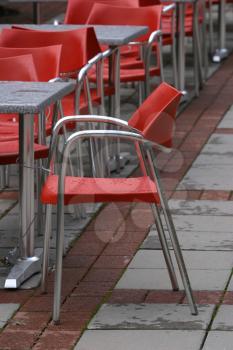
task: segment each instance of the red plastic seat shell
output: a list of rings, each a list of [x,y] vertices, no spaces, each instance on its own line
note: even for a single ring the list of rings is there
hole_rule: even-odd
[[[160,202],[158,193],[155,184],[148,176],[144,176],[135,178],[98,178],[74,177],[66,176],[65,181],[64,205],[77,203],[102,202],[135,202],[139,201],[145,202],[156,203]],[[57,204],[58,192],[58,175],[50,175],[46,180],[41,193],[41,201],[46,204]]]
[[[19,155],[19,144],[18,140],[14,141],[8,141],[0,142],[0,165],[13,164],[14,164],[18,161]],[[48,147],[44,145],[36,144],[34,144],[34,149],[35,153],[34,155],[35,159],[47,158],[48,154]]]

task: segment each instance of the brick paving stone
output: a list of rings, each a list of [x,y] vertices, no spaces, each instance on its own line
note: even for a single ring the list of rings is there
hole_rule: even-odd
[[[50,322],[47,328],[50,331],[60,332],[63,331],[81,331],[85,328],[86,328],[90,317],[83,317],[86,315],[80,315],[78,311],[72,312],[73,311],[66,312],[68,311],[64,312],[60,312],[60,323],[55,325],[54,324],[53,322]]]
[[[106,269],[94,268],[85,276],[84,281],[87,282],[115,282],[118,280],[122,273],[122,269]]]
[[[43,334],[38,342],[34,345],[33,350],[43,350],[47,349],[52,350],[71,350],[75,344],[80,335],[80,332],[76,331],[59,331],[59,332],[55,330],[46,330]]]
[[[3,199],[6,200],[11,200],[15,201],[18,200],[18,196],[19,196],[18,192],[14,191],[2,191],[4,192],[0,192],[0,199],[3,200]]]
[[[41,296],[35,296],[29,299],[23,306],[20,310],[20,311],[25,312],[45,312],[52,311],[53,299],[52,295],[43,295]]]
[[[132,303],[136,304],[138,303],[142,303],[145,301],[148,291],[146,290],[141,290],[125,289],[119,290],[121,289],[115,289],[107,301],[109,303],[125,304]]]
[[[110,291],[111,291],[114,286],[115,283],[113,282],[86,282],[82,281],[72,292],[71,296],[103,296],[109,292]]]
[[[200,199],[201,195],[202,195],[202,191],[198,190],[194,191],[182,190],[177,190],[173,193],[172,198],[174,199],[178,199],[195,200]]]
[[[204,291],[193,291],[194,298],[197,304],[213,304],[217,305],[222,297],[223,293],[222,291],[211,291],[208,290]],[[186,295],[184,299],[183,298],[183,303],[187,303],[187,300]]]
[[[25,330],[36,331],[39,333],[45,328],[49,322],[51,318],[51,314],[48,312],[22,312],[20,311],[13,317],[6,328],[7,331],[20,331]]]
[[[94,265],[94,268],[103,268],[107,267],[110,268],[126,268],[126,267],[130,261],[133,256],[133,254],[130,256],[126,256],[122,255],[118,256],[107,256],[109,255],[104,256],[100,256]]]
[[[36,340],[38,336],[38,333],[34,331],[10,331],[4,330],[0,335],[0,350],[30,350]]]
[[[210,200],[228,200],[230,196],[230,192],[228,191],[213,191],[209,190],[207,191],[203,191],[202,196],[201,194],[201,199]]]
[[[88,270],[93,263],[94,263],[97,258],[97,256],[79,255],[67,255],[63,260],[63,264],[64,268],[81,268],[86,267]]]
[[[103,255],[118,256],[122,255],[125,256],[134,254],[138,247],[139,247],[139,243],[138,242],[134,242],[120,243],[116,242],[118,243],[113,243],[109,244],[103,252]]]
[[[149,292],[145,300],[145,303],[161,303],[165,304],[172,303],[181,303],[184,298],[185,295],[183,291],[167,291],[161,290],[159,291],[149,291]]]
[[[233,291],[227,291],[224,296],[223,300],[223,304],[233,305]]]
[[[0,299],[1,303],[15,303],[24,304],[25,301],[33,295],[34,291],[32,290],[0,290]]]
[[[100,296],[92,296],[94,297],[86,296],[70,296],[64,303],[62,306],[62,311],[65,312],[77,312],[77,317],[79,313],[80,314],[90,313],[94,312],[97,307],[103,298]]]
[[[87,242],[81,243],[78,242],[77,244],[73,246],[69,252],[69,255],[82,255],[86,256],[87,255],[93,255],[95,256],[100,254],[104,248],[106,244],[106,242],[102,241],[99,240],[99,242],[93,243],[92,242],[88,243]]]

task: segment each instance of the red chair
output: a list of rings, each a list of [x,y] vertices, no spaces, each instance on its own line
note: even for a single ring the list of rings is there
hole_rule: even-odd
[[[0,81],[38,81],[38,78],[33,59],[32,55],[22,55],[20,56],[11,57],[5,58],[0,58],[0,68],[1,66],[0,75]],[[19,156],[19,147],[18,136],[17,139],[14,131],[13,134],[12,139],[10,133],[8,135],[8,141],[6,141],[6,138],[0,141],[0,165],[8,165],[17,163]],[[48,148],[44,145],[39,144],[35,143],[34,146],[35,154],[34,152],[35,159],[46,158],[48,154]],[[0,135],[2,132],[1,127],[0,129]]]
[[[155,90],[135,113],[128,123],[116,118],[92,116],[81,116],[67,117],[59,121],[54,130],[54,136],[51,148],[50,161],[50,173],[43,187],[41,197],[42,203],[47,204],[43,267],[42,288],[45,292],[48,258],[48,254],[51,224],[51,215],[52,205],[57,205],[56,268],[54,294],[53,320],[58,324],[60,312],[62,264],[64,229],[64,206],[73,203],[106,202],[136,202],[145,201],[151,205],[155,219],[157,229],[173,289],[177,291],[178,285],[160,215],[160,208],[162,208],[173,246],[174,251],[192,313],[197,314],[196,306],[193,299],[191,287],[171,216],[169,210],[168,205],[163,193],[155,164],[155,156],[153,149],[165,150],[171,146],[173,125],[177,107],[180,101],[181,93],[167,84],[163,83]],[[66,176],[67,158],[72,147],[83,139],[88,137],[100,139],[119,138],[132,142],[136,145],[142,172],[142,176],[129,178],[108,178],[72,177]],[[63,154],[58,175],[54,174],[54,169],[57,139],[60,129],[64,123],[70,122],[70,120],[78,122],[83,121],[104,123],[117,126],[119,130],[93,130],[77,132],[70,136],[63,150]]]
[[[61,77],[70,77],[79,79],[78,75],[81,69],[84,69],[85,65],[92,59],[92,63],[86,66],[86,71],[82,71],[82,79],[77,86],[76,97],[74,93],[64,98],[62,102],[65,115],[66,114],[75,114],[81,111],[88,111],[88,107],[91,108],[91,102],[87,99],[87,95],[80,91],[84,83],[86,91],[87,89],[88,79],[87,74],[89,69],[95,64],[99,64],[102,58],[100,54],[101,51],[93,28],[87,28],[75,30],[59,31],[45,31],[14,28],[15,29],[3,29],[0,38],[0,46],[11,47],[25,47],[29,48],[34,47],[41,47],[47,45],[62,45],[61,56],[59,71]],[[95,89],[91,90],[92,102],[99,105],[102,101],[101,92],[100,92]],[[78,99],[80,96],[80,102]],[[101,78],[98,77],[97,80]]]
[[[64,24],[86,24],[88,18],[94,4],[97,3],[108,4],[106,5],[125,7],[137,7],[138,3],[138,0],[68,0],[65,16],[64,20]]]
[[[48,81],[55,78],[59,76],[60,57],[61,51],[61,45],[56,45],[54,46],[43,47],[37,48],[16,48],[0,47],[0,58],[3,58],[28,54],[32,55],[37,74],[37,81]],[[1,134],[0,139],[7,139],[7,134],[12,133],[13,132],[12,127],[17,139],[18,135],[18,116],[6,115],[4,118],[2,115],[0,122]],[[43,135],[45,131],[47,136],[51,133],[52,121],[52,106],[49,111],[49,114],[46,119],[46,130],[41,130],[40,129],[41,136],[45,142]],[[36,117],[35,122],[35,133],[36,139],[38,136],[38,120]],[[12,74],[15,74],[13,69]]]
[[[156,6],[140,8],[118,7],[95,3],[90,13],[87,23],[92,24],[119,25],[142,25],[150,27],[148,33],[138,38],[138,42],[139,48],[142,44],[144,49],[143,59],[135,58],[129,58],[128,65],[123,67],[120,71],[120,82],[133,82],[137,81],[143,83],[145,90],[145,95],[148,96],[150,88],[149,81],[151,76],[159,76],[163,81],[163,72],[161,50],[161,33],[160,29],[162,6]],[[150,66],[152,46],[156,42],[158,50],[157,51],[157,55],[154,57],[156,61],[156,65]],[[108,79],[108,70],[106,67],[104,74],[104,79],[106,83]]]

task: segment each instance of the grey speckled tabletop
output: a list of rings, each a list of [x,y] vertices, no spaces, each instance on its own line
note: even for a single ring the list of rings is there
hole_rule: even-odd
[[[102,44],[107,44],[105,45],[113,46],[124,45],[142,35],[146,34],[148,30],[148,26],[131,26],[123,25],[119,26],[111,25],[94,25],[95,30],[98,41]],[[28,25],[20,25],[20,27],[24,27],[32,29],[47,30],[72,30],[82,28],[87,26],[85,25],[51,25],[47,24],[41,25]],[[3,28],[10,28],[12,25],[0,25],[0,29]]]
[[[33,82],[6,82],[0,81],[0,113],[11,113],[32,114],[41,112],[46,107],[73,91],[75,87],[75,83],[61,83],[59,82],[55,83]]]

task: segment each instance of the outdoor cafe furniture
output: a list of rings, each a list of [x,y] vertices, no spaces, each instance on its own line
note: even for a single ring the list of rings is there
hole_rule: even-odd
[[[120,71],[116,73],[120,76],[120,82],[124,83],[131,82],[139,82],[144,89],[146,97],[150,92],[150,76],[158,76],[160,81],[164,81],[163,73],[163,69],[161,39],[162,34],[160,29],[162,6],[157,6],[141,8],[119,7],[96,3],[92,8],[87,21],[88,24],[97,25],[143,25],[148,27],[148,31],[145,35],[138,37],[137,42],[133,42],[133,46],[137,45],[136,57],[125,57],[123,67],[120,63]],[[154,61],[156,61],[156,65],[151,66],[152,48],[155,43],[156,45],[156,51],[153,56]],[[104,71],[104,81],[108,82],[108,66]],[[120,86],[116,85],[116,93],[120,95]],[[129,48],[131,44],[130,43],[126,46]],[[142,51],[142,56],[140,59],[140,54]],[[142,92],[139,96],[143,96]]]
[[[149,203],[152,209],[156,225],[173,290],[179,289],[175,271],[168,247],[163,225],[160,216],[160,208],[163,213],[169,233],[186,294],[192,314],[197,314],[197,309],[193,298],[191,286],[168,205],[162,189],[157,170],[154,150],[167,151],[171,148],[174,122],[177,108],[182,93],[163,82],[148,98],[131,117],[128,123],[116,118],[97,116],[72,116],[61,119],[55,126],[49,159],[49,174],[42,189],[41,200],[46,206],[46,217],[43,266],[42,291],[46,291],[46,279],[48,262],[49,242],[51,235],[51,224],[52,205],[57,205],[56,258],[54,293],[53,320],[58,324],[60,315],[61,290],[62,282],[62,262],[64,238],[64,205],[95,202],[131,202],[140,201]],[[71,177],[66,175],[67,167],[67,161],[73,147],[86,138],[107,139],[118,138],[131,142],[135,145],[141,168],[141,173],[140,177],[120,178]],[[58,171],[54,166],[58,161],[56,157],[56,149],[59,135],[59,131],[63,124],[71,121],[76,122],[104,123],[118,127],[118,129],[78,131],[70,136],[64,145]]]
[[[34,225],[35,221],[34,202],[34,151],[33,147],[34,139],[34,118],[35,114],[43,113],[48,106],[55,103],[74,90],[74,84],[70,83],[17,82],[0,82],[0,119],[2,114],[8,114],[17,113],[19,116],[19,185],[20,189],[19,196],[19,204],[20,209],[19,214],[20,218],[19,237],[19,258],[13,267],[5,282],[5,288],[17,288],[21,283],[40,270],[41,264],[39,257],[34,255]]]

